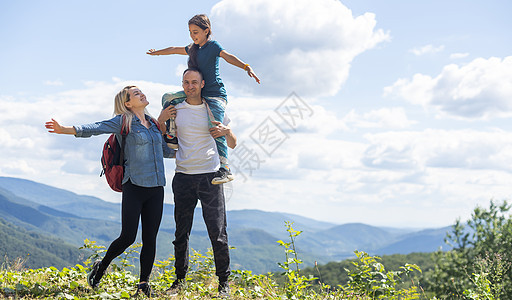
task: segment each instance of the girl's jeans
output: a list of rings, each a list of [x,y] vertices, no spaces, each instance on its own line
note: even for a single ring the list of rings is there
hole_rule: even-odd
[[[214,127],[211,121],[214,120],[223,123],[224,119],[225,110],[227,103],[227,99],[222,97],[203,97],[207,106],[209,122],[210,127]],[[182,91],[179,92],[167,93],[162,96],[162,104],[163,108],[173,105],[174,106],[186,100],[186,94]],[[220,159],[221,167],[228,166],[228,154],[226,137],[223,136],[215,139],[216,144]],[[176,138],[176,128],[174,119],[169,119],[166,124],[168,129],[166,134]]]

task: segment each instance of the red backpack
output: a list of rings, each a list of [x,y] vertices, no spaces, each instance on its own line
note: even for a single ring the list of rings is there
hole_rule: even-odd
[[[122,182],[124,175],[124,150],[126,137],[129,132],[128,128],[124,127],[126,117],[123,114],[122,121],[123,126],[121,130],[122,140],[120,144],[115,134],[111,134],[105,143],[103,148],[101,160],[102,170],[99,177],[105,175],[107,182],[113,191],[122,192]],[[160,130],[161,130],[158,122],[152,118],[151,119]]]

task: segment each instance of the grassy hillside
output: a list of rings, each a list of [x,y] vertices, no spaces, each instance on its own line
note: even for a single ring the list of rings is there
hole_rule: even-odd
[[[416,278],[421,269],[409,264],[414,261],[419,262],[434,268],[426,253],[404,256],[374,257],[362,252],[357,252],[358,259],[344,262],[350,271],[347,276],[352,280],[344,280],[326,285],[330,278],[329,269],[339,270],[340,265],[329,265],[317,267],[322,274],[322,282],[309,279],[311,269],[295,270],[295,262],[285,261],[280,265],[287,276],[277,276],[273,274],[256,275],[249,271],[239,269],[235,269],[230,277],[230,299],[238,300],[253,299],[308,299],[317,300],[334,299],[339,300],[408,299],[438,299],[429,291],[423,290]],[[87,273],[90,269],[91,261],[87,260],[83,264],[79,264],[72,268],[14,269],[7,264],[0,273],[1,290],[0,297],[31,299],[37,298],[52,299],[119,299],[134,298],[135,288],[138,281],[137,274],[131,272],[121,265],[111,265],[101,282],[99,289],[91,290],[86,281]],[[150,284],[154,293],[152,299],[217,299],[217,280],[211,251],[205,254],[192,252],[190,269],[185,287],[175,296],[169,297],[165,292],[175,279],[171,259],[157,263],[150,279]],[[449,299],[492,299],[484,289],[470,289],[461,291]],[[287,252],[292,258],[295,253],[288,248]],[[471,298],[463,297],[470,294]]]
[[[133,298],[138,276],[119,265],[112,265],[100,283],[99,289],[95,290],[90,289],[85,281],[92,261],[88,260],[72,268],[66,268],[61,271],[55,268],[28,270],[12,270],[8,265],[0,275],[2,285],[0,296],[11,298],[28,298],[89,299],[93,298],[108,299],[118,299]],[[317,284],[287,266],[286,260],[282,265],[288,276],[283,285],[276,282],[273,274],[257,275],[245,270],[234,270],[230,279],[230,293],[231,299],[334,299],[366,300],[375,299],[374,288],[360,285],[348,284],[341,289],[316,288]],[[190,269],[187,275],[187,282],[183,290],[170,299],[211,299],[217,298],[217,280],[211,251],[205,254],[192,252]],[[157,263],[151,277],[150,281],[154,294],[153,299],[169,299],[165,292],[175,279],[171,259],[165,261]],[[386,282],[380,285],[384,288],[378,293],[398,293],[406,298],[399,299],[418,299],[418,286],[412,286],[396,288],[401,279],[394,282]],[[357,277],[369,282],[374,280],[365,273],[358,273]],[[369,257],[365,257],[359,262],[361,263]],[[286,252],[293,256],[293,252]]]
[[[357,259],[349,259],[338,262],[331,262],[324,265],[319,265],[316,267],[308,267],[303,269],[300,273],[306,276],[312,276],[317,278],[321,278],[322,283],[327,284],[334,287],[347,284],[349,277],[346,269],[353,270],[354,267],[353,263],[357,261]],[[415,264],[424,272],[431,270],[435,267],[434,260],[431,253],[412,253],[405,255],[400,254],[388,255],[384,255],[380,257],[379,262],[385,266],[387,270],[399,270],[401,266],[405,265],[406,263]]]

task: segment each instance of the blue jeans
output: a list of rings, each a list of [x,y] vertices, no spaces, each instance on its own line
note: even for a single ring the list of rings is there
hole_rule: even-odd
[[[227,99],[220,97],[203,97],[207,106],[209,123],[209,127],[214,127],[211,121],[214,120],[223,123],[224,119],[225,110],[227,103]],[[182,91],[179,92],[167,93],[162,96],[162,105],[164,109],[170,105],[174,106],[186,100],[186,94]],[[215,139],[216,144],[219,155],[220,161],[222,166],[228,165],[228,154],[226,136],[222,136]],[[176,137],[176,127],[173,120],[168,120],[166,123],[168,130],[167,134],[173,136],[171,137]]]

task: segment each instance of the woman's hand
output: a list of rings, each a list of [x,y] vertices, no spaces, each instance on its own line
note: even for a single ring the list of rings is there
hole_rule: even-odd
[[[61,126],[57,121],[52,118],[51,121],[45,123],[45,127],[50,130],[47,131],[51,133],[64,134],[76,134],[76,131],[74,127],[70,126]]]
[[[175,107],[172,105],[171,105],[164,109],[163,108],[158,118],[158,122],[159,122],[162,133],[163,135],[167,130],[166,125],[166,121],[170,119],[171,118],[175,118],[176,116],[177,111]]]
[[[158,118],[158,120],[160,123],[165,122],[171,118],[175,118],[176,116],[177,111],[175,107],[172,105],[171,105],[164,109],[163,108]]]

